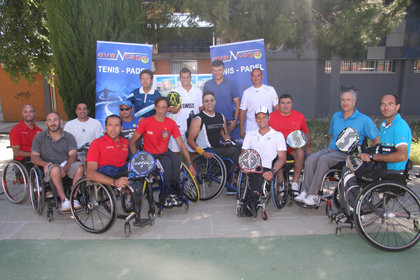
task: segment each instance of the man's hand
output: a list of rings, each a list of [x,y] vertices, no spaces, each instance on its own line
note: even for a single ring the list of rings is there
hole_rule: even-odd
[[[369,157],[370,155],[366,153],[361,153],[357,155],[360,159],[366,162],[370,162],[371,161]]]
[[[306,147],[305,150],[306,155],[308,156],[312,154],[312,152],[310,148],[311,147]]]
[[[49,173],[48,172],[49,166],[53,164],[50,162],[48,163],[43,167],[44,173],[45,174]]]
[[[240,132],[240,136],[241,138],[245,138],[246,133],[244,129],[241,129]]]
[[[188,168],[192,175],[193,176],[195,177],[197,175],[196,172],[196,171],[193,165],[189,165]]]
[[[129,186],[129,182],[128,177],[120,177],[119,179],[115,180],[115,187],[120,188],[124,188]]]
[[[207,159],[213,158],[214,156],[214,154],[209,152],[206,152],[206,151],[201,155]]]
[[[262,174],[262,175],[265,180],[270,181],[272,180],[274,175],[272,171],[270,170],[271,171],[267,171]]]
[[[228,132],[231,132],[235,129],[237,121],[236,120],[232,120],[228,122],[230,123],[228,127]]]

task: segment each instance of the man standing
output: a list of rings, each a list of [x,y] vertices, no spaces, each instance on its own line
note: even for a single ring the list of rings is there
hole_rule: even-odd
[[[135,89],[129,94],[127,98],[134,106],[134,116],[140,118],[150,117],[156,113],[154,106],[154,100],[162,95],[152,86],[153,80],[153,74],[150,70],[146,69],[141,71],[140,75],[139,75],[142,87]]]
[[[303,167],[305,156],[305,151],[308,156],[311,154],[310,143],[310,135],[307,126],[305,118],[303,114],[297,111],[293,110],[293,101],[292,97],[288,94],[284,94],[280,96],[279,103],[279,110],[274,111],[270,115],[270,120],[269,125],[274,129],[282,133],[285,138],[289,135],[292,131],[299,130],[303,131],[306,135],[307,139],[307,143],[305,147],[297,149],[287,148],[287,154],[292,156],[295,162],[294,165],[294,174],[293,181],[291,187],[293,191],[297,194],[300,189],[299,182],[299,178],[303,169]]]
[[[18,124],[11,129],[9,135],[10,140],[10,144],[13,150],[14,159],[18,160],[26,166],[28,170],[32,167],[32,163],[30,159],[31,153],[31,149],[33,140],[36,134],[37,134],[43,131],[34,123],[35,111],[34,106],[27,104],[22,107],[22,116],[23,120]]]
[[[193,166],[188,152],[183,142],[177,124],[171,119],[166,117],[169,105],[169,103],[165,97],[158,97],[155,101],[155,108],[156,114],[150,117],[141,120],[129,143],[130,153],[135,154],[137,150],[135,142],[143,135],[144,143],[144,151],[148,152],[159,160],[164,170],[163,174],[164,180],[164,198],[163,207],[181,206],[183,202],[179,197],[180,185],[180,168],[181,164],[180,159],[176,154],[168,150],[169,139],[171,135],[174,137],[186,161],[190,171],[195,176],[195,170]]]
[[[133,110],[133,106],[131,102],[129,100],[125,100],[120,103],[120,110],[119,115],[121,119],[122,123],[122,128],[120,134],[120,136],[128,140],[129,141],[137,127],[139,122],[138,118],[133,116],[132,114]]]
[[[77,146],[76,141],[73,135],[61,129],[62,121],[58,113],[52,112],[47,115],[46,122],[47,130],[37,134],[34,139],[32,145],[31,160],[34,164],[43,168],[45,177],[45,181],[52,181],[56,189],[61,202],[59,210],[62,212],[66,212],[70,210],[70,203],[64,192],[62,178],[67,176],[73,179],[73,185],[83,176],[84,170],[83,163],[77,160]],[[79,208],[80,207],[79,203],[76,200],[74,207]]]
[[[264,106],[269,109],[270,114],[273,110],[278,110],[278,98],[277,94],[275,90],[272,86],[264,85],[262,84],[263,76],[261,69],[256,68],[251,71],[251,79],[253,86],[249,87],[244,91],[240,105],[240,137],[244,138],[246,133],[251,132],[249,131],[257,130],[258,126],[255,119],[255,110],[260,106]],[[245,120],[245,114],[246,116],[246,123]],[[245,125],[246,127],[246,132],[245,131]]]
[[[250,189],[246,198],[245,204],[254,218],[257,214],[257,207],[258,199],[262,191],[262,187],[264,180],[271,181],[278,171],[282,168],[286,161],[286,146],[284,137],[280,132],[276,131],[269,126],[269,110],[264,106],[260,106],[255,111],[255,118],[259,128],[246,134],[242,147],[243,150],[252,149],[258,152],[261,158],[263,170],[262,175],[258,174],[249,174],[250,181],[249,183]],[[273,160],[278,156],[277,160],[273,167]]]
[[[379,144],[379,132],[372,120],[367,116],[359,112],[355,107],[357,96],[356,91],[349,89],[342,92],[340,96],[341,111],[335,113],[332,118],[329,130],[330,140],[328,148],[322,149],[308,157],[305,162],[304,175],[304,179],[302,184],[301,193],[295,197],[296,201],[311,207],[317,205],[319,201],[319,191],[321,187],[322,178],[326,171],[337,163],[346,159],[346,154],[339,151],[336,145],[336,141],[338,136],[343,129],[347,127],[351,127],[356,130],[359,136],[360,144],[362,144],[365,137],[373,141],[373,145]]]
[[[77,144],[77,148],[81,147],[87,143],[91,143],[95,139],[99,137],[103,132],[103,128],[100,122],[97,120],[88,116],[89,110],[87,106],[87,103],[83,102],[77,102],[75,112],[76,112],[77,118],[67,122],[64,127],[64,131],[71,133],[75,137]]]
[[[213,78],[205,83],[204,88],[204,92],[213,92],[217,101],[217,104],[214,111],[224,115],[226,119],[228,127],[228,131],[231,132],[235,129],[239,116],[240,100],[239,95],[238,88],[233,81],[229,79],[224,76],[224,71],[225,69],[223,61],[219,60],[214,60],[212,63],[212,70]],[[233,102],[235,105],[235,109],[233,112],[232,107]]]
[[[172,107],[169,108],[168,117],[174,119],[178,126],[184,143],[187,144],[186,136],[186,132],[188,129],[187,125],[187,121],[190,115],[196,115],[202,105],[202,92],[199,88],[192,86],[191,81],[191,71],[187,68],[183,68],[180,72],[180,76],[181,86],[176,88],[174,91],[180,94],[181,100],[181,104],[180,108],[176,108]],[[174,138],[171,136],[169,143],[169,148],[172,152],[179,153],[180,149]],[[191,152],[193,151],[187,145],[187,149]]]

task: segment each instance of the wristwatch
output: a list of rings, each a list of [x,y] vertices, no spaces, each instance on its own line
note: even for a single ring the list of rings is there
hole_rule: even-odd
[[[276,175],[278,171],[273,168],[271,171],[272,171],[273,175]]]
[[[370,160],[373,161],[374,161],[374,154],[370,154],[369,157]]]

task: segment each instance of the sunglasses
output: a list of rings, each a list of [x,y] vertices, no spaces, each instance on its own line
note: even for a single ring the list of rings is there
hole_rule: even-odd
[[[216,100],[212,99],[207,99],[209,100],[204,100],[204,103],[214,102]]]
[[[132,107],[129,107],[125,108],[120,108],[120,111],[128,111],[132,109]]]

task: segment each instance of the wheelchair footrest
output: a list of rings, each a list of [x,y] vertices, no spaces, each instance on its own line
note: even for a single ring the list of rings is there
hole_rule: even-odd
[[[155,219],[150,218],[146,218],[148,219],[140,219],[136,220],[133,222],[133,226],[141,227],[145,227],[145,226],[153,224],[154,220]]]

